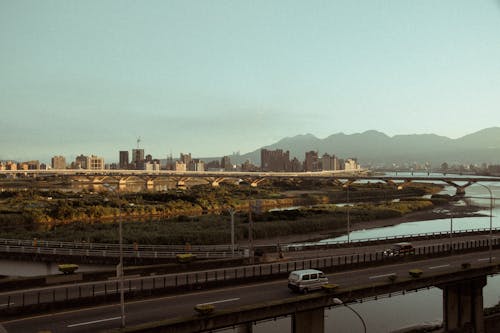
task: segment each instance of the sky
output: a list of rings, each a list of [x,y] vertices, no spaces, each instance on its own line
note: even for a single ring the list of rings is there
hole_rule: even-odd
[[[117,162],[119,150],[131,150],[138,144],[156,159],[189,151],[196,157],[223,156],[239,151],[243,154],[273,143],[285,137],[309,133],[321,138],[340,132],[351,134],[375,129],[391,136],[398,134],[431,133],[457,138],[484,128],[500,125],[500,4],[498,0],[348,0],[344,1],[242,0],[146,0],[142,1],[112,0],[0,0],[0,160],[48,160],[55,155],[63,155],[70,161],[78,154],[103,156],[107,162]]]

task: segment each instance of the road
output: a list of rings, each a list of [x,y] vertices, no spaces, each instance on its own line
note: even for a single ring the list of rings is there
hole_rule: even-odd
[[[193,308],[196,304],[207,303],[215,304],[216,309],[227,309],[261,302],[288,298],[292,296],[286,285],[288,281],[284,280],[256,283],[246,285],[185,293],[180,295],[169,296],[129,302],[126,303],[126,319],[127,325],[136,325],[147,322],[182,316],[189,316],[194,314]],[[120,309],[118,304],[95,307],[5,321],[0,322],[8,333],[37,333],[46,329],[52,333],[65,332],[76,333],[81,332],[98,331],[103,329],[120,327]],[[375,283],[381,279],[387,279],[388,274],[396,274],[400,276],[407,276],[409,269],[420,268],[425,272],[461,270],[461,263],[468,262],[474,267],[488,262],[489,254],[487,251],[431,259],[355,270],[330,274],[328,276],[330,282],[346,287],[350,287],[363,284]],[[495,250],[493,260],[498,263],[496,258],[500,258],[500,250]]]

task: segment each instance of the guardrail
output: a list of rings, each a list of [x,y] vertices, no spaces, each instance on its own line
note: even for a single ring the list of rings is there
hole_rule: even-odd
[[[444,244],[415,247],[415,254],[390,257],[384,255],[382,251],[339,256],[328,256],[311,259],[253,265],[202,271],[142,277],[125,277],[125,292],[128,298],[183,292],[187,290],[195,290],[265,280],[286,278],[290,271],[313,268],[320,269],[326,272],[336,272],[363,266],[394,263],[410,259],[415,260],[439,256],[483,250],[487,249],[489,245],[487,239],[457,242],[452,245]],[[78,305],[84,305],[117,300],[119,296],[119,284],[117,279],[113,280],[56,286],[52,288],[37,288],[21,291],[13,291],[0,293],[0,315],[17,314],[21,311],[38,311],[45,309],[65,308]],[[492,246],[496,248],[500,247],[500,239],[492,239]]]
[[[355,239],[351,239],[349,243],[345,240],[309,242],[291,243],[280,243],[279,245],[283,251],[306,250],[311,247],[324,247],[345,245],[362,246],[368,243],[384,242],[391,241],[400,241],[408,239],[431,238],[439,238],[450,237],[450,231],[443,231],[439,232],[434,232],[378,237]],[[91,251],[92,253],[102,251],[112,253],[119,250],[119,245],[111,243],[61,242],[63,241],[37,240],[30,240],[10,239],[0,238],[0,252],[7,246],[59,249],[68,249],[81,250],[83,251],[71,252],[77,255],[85,255],[85,250]],[[130,244],[123,244],[124,252],[133,253],[133,257],[137,257],[139,252],[162,253],[185,253],[187,252],[204,256],[210,256],[205,253],[211,252],[224,254],[231,251],[231,245],[152,245]],[[468,229],[453,231],[452,237],[457,237],[474,234],[489,233],[489,228],[479,228],[475,229]],[[235,243],[235,253],[242,253],[245,248],[240,245]],[[278,244],[269,244],[265,245],[258,245],[254,248],[265,247],[276,247]],[[493,228],[492,232],[496,233],[500,232],[500,228]],[[69,254],[69,251],[63,254]],[[152,257],[155,255],[148,254]]]
[[[67,248],[53,248],[34,246],[0,245],[0,252],[7,253],[38,254],[65,256],[76,256],[118,258],[120,255],[120,251],[114,248],[110,249],[89,249]],[[128,249],[123,251],[123,258],[175,258],[177,254],[187,253],[192,253],[199,259],[213,259],[220,258],[243,257],[245,252],[241,249],[235,251],[233,256],[231,251],[208,251],[204,252],[182,251],[145,251],[147,250],[137,251]]]
[[[413,240],[435,238],[443,238],[458,237],[477,234],[483,234],[491,232],[489,228],[478,228],[476,229],[467,229],[455,231],[450,235],[450,231],[445,231],[413,234],[397,235],[383,237],[379,237],[356,239],[352,239],[348,242],[345,240],[328,241],[308,242],[285,244],[280,244],[282,251],[291,251],[306,250],[310,248],[316,249],[319,247],[335,247],[347,245],[358,246],[364,246],[372,243],[395,242],[407,240]],[[500,228],[492,228],[492,232],[496,233],[500,232]]]
[[[58,248],[84,249],[97,250],[108,250],[119,249],[119,244],[109,243],[98,243],[76,242],[68,242],[44,240],[35,239],[31,240],[11,239],[0,238],[0,245],[31,246],[39,247]],[[226,251],[231,251],[231,245],[153,245],[128,244],[123,244],[123,250],[129,250],[140,251],[144,250],[149,251],[179,251],[200,252],[217,251],[221,252]],[[235,244],[235,250],[240,250],[239,246]]]

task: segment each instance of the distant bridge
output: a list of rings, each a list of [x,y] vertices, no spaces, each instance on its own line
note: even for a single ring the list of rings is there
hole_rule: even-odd
[[[401,189],[413,182],[421,182],[444,183],[456,188],[456,195],[464,195],[467,187],[480,182],[500,182],[500,177],[458,176],[401,176],[371,175],[369,171],[362,169],[350,171],[342,170],[314,172],[230,172],[222,171],[218,172],[208,171],[201,172],[193,171],[178,171],[162,170],[158,171],[138,170],[100,170],[68,169],[66,170],[0,170],[0,176],[9,177],[51,177],[68,178],[76,182],[96,184],[115,184],[119,186],[124,186],[130,182],[142,182],[149,186],[153,186],[155,182],[168,181],[174,181],[178,187],[184,187],[188,181],[195,179],[201,179],[216,187],[223,182],[230,182],[238,184],[244,182],[256,187],[262,182],[268,179],[318,179],[331,180],[333,184],[347,188],[356,181],[375,181],[384,182],[397,188]]]

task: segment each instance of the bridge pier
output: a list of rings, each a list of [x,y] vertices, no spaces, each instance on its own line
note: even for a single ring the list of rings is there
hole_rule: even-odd
[[[316,309],[298,312],[292,315],[292,333],[307,333],[311,332],[320,333],[324,333],[324,308],[319,308],[321,309]]]
[[[443,290],[443,324],[445,332],[464,332],[485,333],[483,309],[483,299],[482,290],[486,283],[486,276],[471,280],[467,280],[445,285],[438,286]]]

